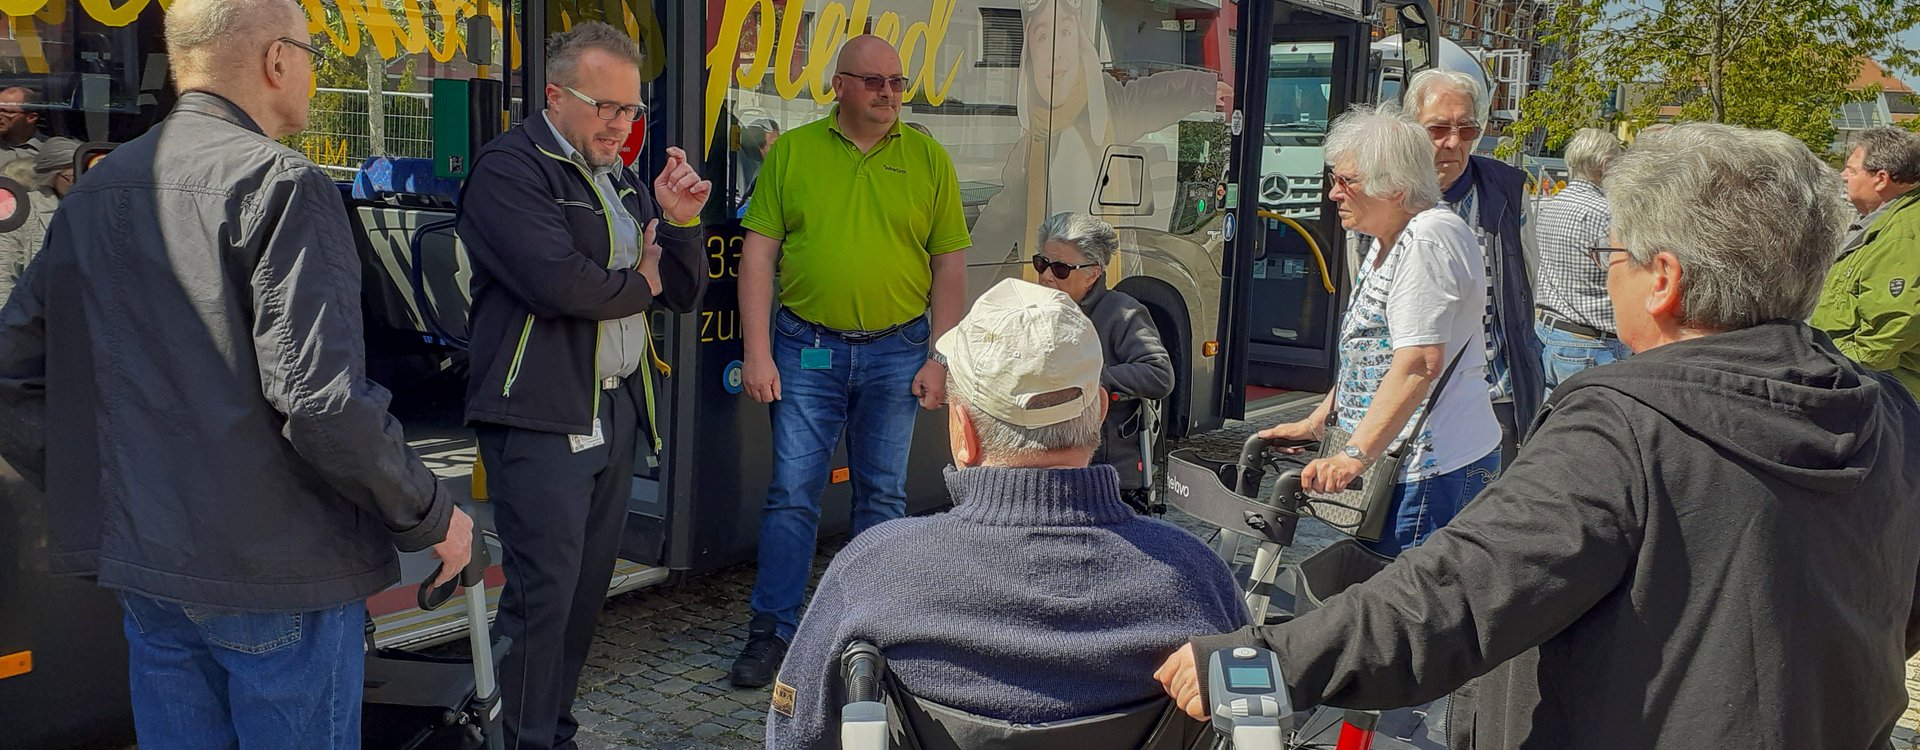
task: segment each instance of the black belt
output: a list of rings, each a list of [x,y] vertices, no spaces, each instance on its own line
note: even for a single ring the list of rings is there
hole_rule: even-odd
[[[894,334],[920,321],[925,315],[918,316],[905,322],[881,330],[839,330],[809,321],[788,310],[783,308],[783,312],[820,333],[840,340],[851,345],[863,345],[876,342]]]
[[[1550,328],[1564,332],[1586,337],[1598,339],[1617,340],[1617,335],[1603,331],[1571,321],[1543,307],[1536,307],[1536,320]]]

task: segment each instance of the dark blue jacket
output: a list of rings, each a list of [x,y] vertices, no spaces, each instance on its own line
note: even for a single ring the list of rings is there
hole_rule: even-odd
[[[598,404],[596,361],[599,323],[643,313],[657,301],[637,270],[610,267],[614,232],[611,206],[604,204],[585,170],[568,158],[543,117],[529,119],[492,142],[477,157],[461,195],[457,231],[473,263],[468,420],[566,434],[589,434]],[[672,227],[663,220],[658,229],[662,291],[658,301],[670,311],[689,312],[697,305],[707,281],[703,229]],[[643,228],[660,213],[647,187],[624,168],[612,176],[625,207]]]
[[[1524,437],[1545,396],[1545,384],[1540,343],[1534,331],[1534,295],[1522,238],[1525,173],[1514,167],[1487,157],[1473,156],[1467,177],[1474,180],[1477,197],[1477,216],[1474,223],[1491,237],[1493,244],[1495,281],[1493,285],[1496,319],[1494,323],[1501,335],[1513,390],[1512,399],[1516,415],[1516,422]]]

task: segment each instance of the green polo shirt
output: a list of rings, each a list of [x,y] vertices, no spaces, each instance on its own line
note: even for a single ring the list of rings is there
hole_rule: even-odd
[[[783,242],[779,269],[782,304],[810,322],[841,330],[880,330],[909,321],[927,312],[931,282],[930,257],[970,247],[955,167],[945,149],[930,137],[900,123],[865,155],[837,127],[834,108],[826,117],[782,134],[767,156],[742,224],[746,229]]]

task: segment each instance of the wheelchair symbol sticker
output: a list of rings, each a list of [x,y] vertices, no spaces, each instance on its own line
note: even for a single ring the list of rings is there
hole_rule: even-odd
[[[743,361],[736,360],[730,362],[723,370],[723,386],[729,394],[740,394],[743,390]]]

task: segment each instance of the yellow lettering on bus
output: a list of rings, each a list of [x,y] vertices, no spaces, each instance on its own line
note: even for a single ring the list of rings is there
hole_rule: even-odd
[[[774,89],[782,99],[797,100],[806,92],[817,105],[832,101],[829,70],[842,42],[867,27],[870,0],[830,1],[820,6],[798,77],[792,71],[799,48],[800,14],[793,4],[775,26],[774,0],[727,0],[722,8],[717,35],[706,56],[708,73],[704,102],[705,148],[711,153],[720,111],[731,84],[750,91],[761,86],[770,67],[775,74]],[[872,31],[897,46],[911,82],[903,97],[910,101],[917,97],[933,106],[943,103],[962,64],[957,58],[940,77],[939,51],[952,21],[957,0],[932,0],[927,18],[901,29],[902,19],[895,11],[881,14]],[[740,65],[742,35],[750,19],[757,20],[755,45],[748,63]]]

